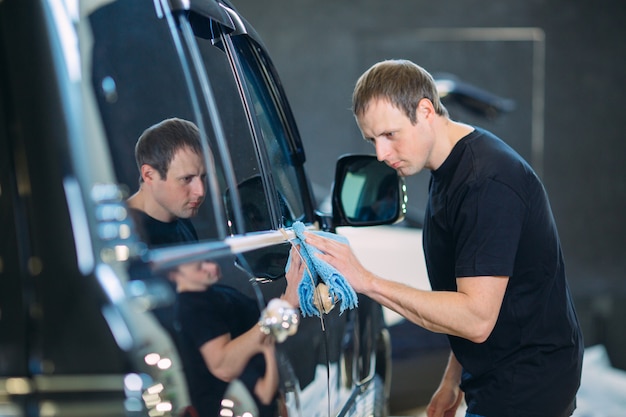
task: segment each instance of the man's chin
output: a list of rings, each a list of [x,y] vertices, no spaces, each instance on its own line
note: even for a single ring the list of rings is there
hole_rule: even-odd
[[[195,208],[189,208],[181,212],[179,216],[177,217],[181,218],[185,218],[186,219],[194,217],[198,214],[199,210],[199,207]]]
[[[422,169],[408,168],[401,168],[397,170],[396,169],[397,174],[401,177],[405,178],[416,174],[420,172],[421,170]]]

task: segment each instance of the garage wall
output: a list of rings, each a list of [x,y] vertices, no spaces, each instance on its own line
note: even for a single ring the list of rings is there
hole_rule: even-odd
[[[626,220],[626,150],[624,104],[626,97],[626,3],[619,1],[530,0],[525,2],[472,0],[435,2],[372,0],[331,1],[327,0],[238,0],[235,5],[254,25],[268,47],[284,83],[300,128],[308,158],[308,169],[315,186],[321,190],[330,186],[336,157],[344,153],[374,151],[361,138],[350,111],[350,98],[355,79],[374,62],[387,58],[409,58],[433,72],[451,72],[469,82],[516,101],[516,111],[502,118],[488,121],[476,119],[456,108],[450,108],[453,117],[489,128],[500,135],[530,161],[542,177],[549,193],[560,231],[572,288],[588,345],[602,343],[606,345],[614,365],[626,369],[626,335],[623,328],[626,317]],[[418,213],[422,210],[428,173],[423,173],[409,180],[411,210]],[[489,28],[480,39],[468,35],[467,28]],[[516,36],[511,35],[511,28],[519,29]]]

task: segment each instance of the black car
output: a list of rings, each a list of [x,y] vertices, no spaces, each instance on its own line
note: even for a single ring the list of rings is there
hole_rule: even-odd
[[[295,222],[302,222],[310,230],[334,231],[337,226],[391,224],[403,215],[401,181],[394,177],[395,207],[384,217],[369,214],[365,219],[359,213],[380,195],[381,179],[396,173],[371,157],[347,157],[338,162],[332,214],[318,213],[304,167],[305,155],[296,125],[276,72],[257,33],[229,2],[210,0],[103,0],[77,1],[45,0],[0,0],[0,293],[0,416],[193,416],[184,372],[174,339],[154,312],[172,305],[175,295],[163,276],[165,269],[203,259],[220,263],[224,283],[256,299],[261,308],[285,289],[285,270]],[[385,416],[390,382],[390,344],[380,305],[360,295],[357,308],[300,318],[297,332],[277,346],[282,416]],[[170,116],[191,120],[200,128],[208,174],[207,201],[194,221],[200,242],[149,249],[138,237],[124,200],[138,188],[133,149],[138,136],[149,126]],[[239,384],[233,383],[223,404],[225,416],[253,410]]]

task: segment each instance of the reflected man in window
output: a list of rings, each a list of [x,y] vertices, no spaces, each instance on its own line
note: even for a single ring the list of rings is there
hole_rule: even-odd
[[[206,187],[206,170],[204,164],[199,129],[191,122],[177,118],[171,118],[151,126],[142,133],[135,147],[135,158],[140,175],[138,191],[128,199],[127,203],[136,222],[142,239],[151,247],[168,244],[198,241],[196,230],[189,219],[196,215],[205,197]]]
[[[169,277],[176,287],[177,297],[175,309],[164,309],[155,312],[159,320],[175,337],[182,358],[193,407],[201,417],[219,415],[221,401],[230,382],[238,378],[253,395],[261,416],[276,416],[278,377],[273,336],[264,334],[258,325],[260,314],[257,301],[229,286],[216,283],[222,277],[219,265],[213,262],[193,262],[181,265],[168,273]],[[139,189],[127,202],[142,239],[150,247],[178,244],[198,241],[198,236],[190,219],[196,215],[205,198],[206,186],[206,173],[199,130],[192,122],[172,117],[154,125],[143,131],[135,147],[135,158],[140,174]],[[297,288],[304,267],[298,256],[287,274],[288,286],[282,298],[297,308],[298,302]]]

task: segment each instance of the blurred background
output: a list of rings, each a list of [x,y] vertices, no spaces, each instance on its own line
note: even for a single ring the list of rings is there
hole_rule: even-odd
[[[604,345],[613,366],[626,370],[626,220],[626,149],[624,105],[626,98],[626,1],[601,1],[561,0],[495,1],[473,0],[435,2],[390,0],[235,0],[236,7],[252,22],[268,47],[293,107],[307,154],[308,171],[320,199],[332,184],[335,160],[343,153],[374,152],[362,139],[350,111],[352,88],[359,75],[377,61],[390,58],[409,58],[434,74],[447,73],[516,103],[513,112],[489,120],[451,105],[447,107],[454,119],[478,124],[498,134],[529,161],[542,178],[547,189],[560,232],[570,283],[587,345]],[[423,210],[429,172],[408,179],[410,214],[419,219]]]

